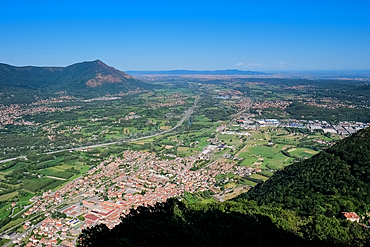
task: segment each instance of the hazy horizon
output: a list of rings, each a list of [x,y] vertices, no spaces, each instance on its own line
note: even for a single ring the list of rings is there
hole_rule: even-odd
[[[120,70],[128,73],[131,72],[150,72],[183,71],[194,71],[205,72],[209,71],[209,72],[234,70],[244,72],[262,72],[266,74],[288,74],[305,75],[303,74],[314,75],[325,74],[338,73],[343,76],[347,73],[359,73],[362,75],[366,75],[370,74],[370,69],[352,69],[322,70],[318,69],[306,70],[262,70],[264,69],[259,70],[255,69],[229,68],[223,69],[213,69],[215,70],[203,69],[205,70],[198,69],[192,70],[194,69],[167,69],[149,70],[151,69],[143,70]],[[89,61],[80,61],[62,66],[38,65],[26,64],[28,65],[19,65],[9,64],[4,62],[0,62],[0,64],[4,64],[16,67],[41,67],[39,68],[46,67],[66,67],[75,64],[85,62],[92,62],[101,59],[96,59]],[[109,66],[116,68],[115,65],[107,64]]]

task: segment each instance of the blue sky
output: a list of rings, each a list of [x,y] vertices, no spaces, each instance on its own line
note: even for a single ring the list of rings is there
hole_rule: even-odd
[[[108,64],[122,70],[155,70],[188,69],[201,70],[232,69],[270,71],[370,69],[370,1],[304,1],[270,1],[266,0],[252,1],[100,1],[55,1],[10,1],[0,0],[0,62],[20,66],[26,65],[47,66],[65,66],[78,62],[99,59]]]

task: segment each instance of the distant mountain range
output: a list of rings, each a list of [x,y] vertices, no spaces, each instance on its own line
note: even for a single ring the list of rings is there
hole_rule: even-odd
[[[138,88],[145,89],[153,87],[153,86],[136,79],[124,72],[109,66],[99,60],[78,63],[65,67],[38,67],[32,66],[18,67],[0,63],[0,89],[3,91],[7,91],[10,89],[21,89],[40,90],[40,89],[73,91],[77,90],[94,91],[106,91],[109,93],[116,91],[123,91],[134,90]]]
[[[265,73],[256,71],[243,71],[235,69],[231,69],[227,70],[216,70],[212,71],[204,70],[206,71],[186,70],[177,70],[157,71],[127,71],[127,73],[134,75],[265,75]]]

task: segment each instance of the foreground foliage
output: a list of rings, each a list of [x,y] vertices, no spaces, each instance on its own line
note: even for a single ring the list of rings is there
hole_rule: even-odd
[[[157,203],[156,205],[147,207],[141,206],[130,211],[118,226],[110,230],[104,225],[100,225],[84,230],[79,238],[79,246],[231,246],[237,244],[242,245],[261,246],[364,246],[368,241],[370,233],[359,224],[324,216],[304,218],[297,216],[294,212],[275,207],[257,206],[255,202],[243,200],[209,204],[188,204],[173,198],[164,203]]]

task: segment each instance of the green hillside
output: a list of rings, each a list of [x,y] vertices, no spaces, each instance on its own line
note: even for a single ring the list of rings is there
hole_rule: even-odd
[[[0,90],[6,96],[0,102],[4,104],[13,103],[29,103],[30,99],[34,99],[35,92],[39,97],[48,96],[53,96],[56,91],[66,91],[68,94],[80,97],[89,96],[93,96],[109,94],[116,94],[122,92],[133,91],[137,89],[150,89],[155,86],[138,80],[124,72],[116,69],[105,64],[99,60],[94,61],[77,63],[66,67],[38,67],[32,66],[18,67],[0,63]],[[10,94],[13,101],[9,102],[5,100]]]
[[[239,197],[255,201],[260,205],[266,205],[270,204],[293,210],[302,215],[308,215],[328,213],[332,213],[339,217],[342,211],[354,211],[360,214],[363,214],[370,211],[370,128],[367,128],[341,141],[329,149],[318,154],[307,160],[291,165],[280,171],[275,173],[268,181],[255,187],[247,193]]]

